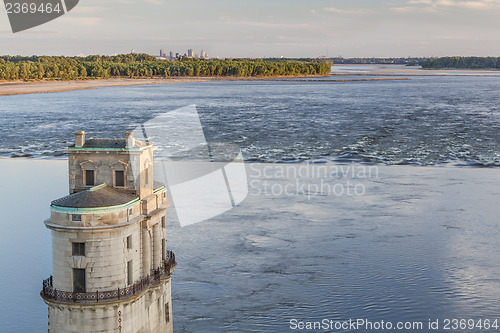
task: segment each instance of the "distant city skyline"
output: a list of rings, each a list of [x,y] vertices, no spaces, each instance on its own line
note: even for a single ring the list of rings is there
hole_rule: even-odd
[[[128,53],[133,49],[137,52],[158,55],[160,49],[164,49],[167,54],[172,50],[204,50],[212,57],[315,57],[319,56],[338,57],[414,57],[459,55],[464,56],[500,56],[500,37],[497,32],[500,15],[500,0],[314,0],[306,2],[295,0],[282,0],[242,2],[225,0],[178,2],[159,0],[86,0],[62,17],[41,26],[15,34],[11,32],[5,9],[0,9],[0,54],[21,55],[78,55]]]
[[[190,58],[210,59],[209,58],[209,57],[205,50],[201,50],[199,54],[195,53],[195,49],[188,49],[186,53],[182,54],[177,52],[171,51],[170,50],[167,54],[164,49],[160,49],[159,54],[160,55],[155,55],[158,59],[163,60],[174,60],[178,57],[180,56],[184,56]]]

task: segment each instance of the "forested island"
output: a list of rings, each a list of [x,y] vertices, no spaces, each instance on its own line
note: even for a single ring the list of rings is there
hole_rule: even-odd
[[[325,75],[330,74],[331,66],[325,61],[301,61],[297,60],[277,61],[267,61],[260,59],[226,59],[222,60],[216,59],[208,60],[184,57],[174,61],[161,61],[148,54],[121,54],[123,55],[107,56],[95,55],[84,57],[42,56],[23,57],[19,56],[0,56],[0,80],[23,80],[27,81],[32,80],[57,79],[64,80],[119,77],[134,78],[157,77],[223,77],[227,76],[240,77],[255,77]]]
[[[428,69],[442,69],[446,68],[453,69],[500,69],[500,57],[460,57],[445,57],[430,59],[420,64],[422,67]]]

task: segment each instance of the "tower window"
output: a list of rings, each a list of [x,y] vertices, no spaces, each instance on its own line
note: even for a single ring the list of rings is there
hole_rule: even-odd
[[[161,225],[164,230],[166,227],[166,218],[167,217],[163,216],[161,218]]]
[[[127,237],[127,249],[132,249],[132,235],[131,235]]]
[[[149,185],[149,166],[145,168],[145,185]]]
[[[73,292],[80,293],[82,293],[86,292],[85,270],[86,269],[83,269],[73,268]]]
[[[162,239],[162,260],[166,260],[166,239]]]
[[[80,215],[71,215],[71,220],[76,222],[77,221],[82,221],[82,216]]]
[[[115,171],[115,186],[118,187],[124,187],[125,185],[125,175],[124,171]]]
[[[75,256],[85,256],[85,243],[72,243],[72,255]]]
[[[85,170],[85,185],[88,186],[94,186],[95,184],[95,174],[94,170]]]
[[[133,283],[133,270],[132,261],[128,261],[127,264],[127,281],[128,285],[132,285]]]
[[[170,321],[170,312],[169,303],[166,303],[165,306],[165,317],[166,323],[169,323]]]

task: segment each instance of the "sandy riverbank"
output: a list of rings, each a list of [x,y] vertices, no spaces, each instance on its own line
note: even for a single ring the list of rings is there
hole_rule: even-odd
[[[141,79],[117,78],[113,78],[109,79],[82,80],[60,81],[44,81],[26,82],[22,81],[8,82],[0,82],[0,96],[28,94],[55,92],[60,92],[76,90],[92,89],[100,87],[108,87],[121,86],[138,85],[161,84],[175,83],[198,82],[210,80],[210,78],[163,78]]]
[[[348,79],[338,78],[334,79],[332,75],[310,75],[308,76],[281,76],[259,77],[201,77],[159,78],[141,78],[137,79],[121,78],[81,80],[57,81],[36,81],[32,82],[16,81],[11,82],[7,81],[0,81],[0,96],[17,95],[42,93],[59,92],[99,88],[100,87],[109,87],[139,85],[164,84],[215,81],[312,81],[336,81],[342,82],[351,81],[366,81],[389,80],[404,80],[409,78],[403,78],[391,79],[393,78]],[[331,76],[332,80],[323,80]]]
[[[322,76],[313,75],[315,76],[295,76],[251,77],[190,77],[168,78],[139,78],[135,79],[125,78],[93,79],[86,80],[50,81],[46,80],[29,82],[21,81],[0,81],[0,96],[45,93],[92,89],[103,87],[109,87],[139,85],[164,84],[213,81],[271,80],[290,78],[317,78]]]

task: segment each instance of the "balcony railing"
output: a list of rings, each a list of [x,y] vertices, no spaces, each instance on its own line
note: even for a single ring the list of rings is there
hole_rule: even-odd
[[[53,288],[53,278],[52,276],[43,281],[43,288],[40,295],[45,299],[58,301],[61,302],[72,302],[76,303],[89,302],[102,302],[120,300],[131,298],[139,294],[151,286],[154,286],[160,284],[162,278],[170,277],[172,269],[176,266],[175,256],[173,252],[167,250],[167,260],[164,261],[162,266],[154,270],[151,275],[145,277],[129,287],[106,291],[84,292],[75,292],[61,291]]]

